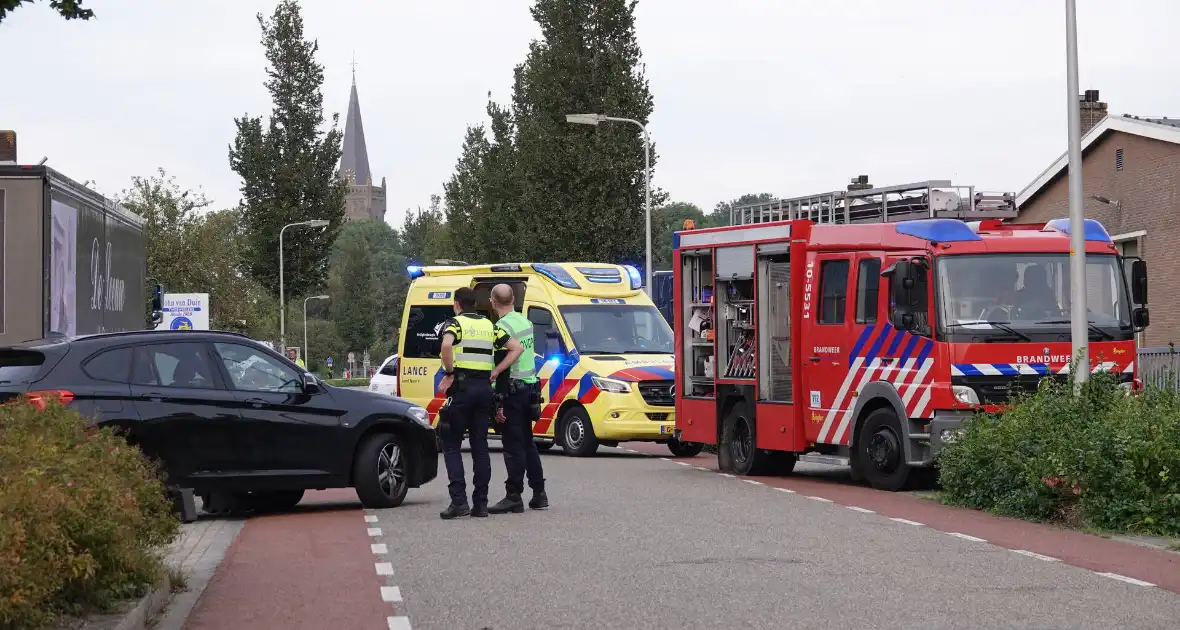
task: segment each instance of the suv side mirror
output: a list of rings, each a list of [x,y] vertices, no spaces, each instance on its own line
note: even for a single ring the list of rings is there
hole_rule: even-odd
[[[316,393],[322,390],[321,383],[315,375],[310,373],[303,373],[302,377],[303,381],[303,388],[304,392],[309,394]]]
[[[1147,305],[1147,274],[1146,263],[1141,259],[1134,259],[1131,264],[1131,284],[1132,302],[1137,305]]]

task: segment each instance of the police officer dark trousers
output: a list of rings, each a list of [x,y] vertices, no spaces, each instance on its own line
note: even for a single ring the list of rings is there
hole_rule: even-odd
[[[521,352],[521,346],[506,333],[495,328],[489,319],[475,312],[476,296],[472,289],[463,286],[455,292],[455,316],[445,324],[442,332],[440,356],[445,374],[440,388],[449,396],[440,413],[439,429],[443,444],[443,455],[449,481],[450,504],[440,515],[444,520],[462,516],[488,516],[488,490],[491,468],[487,439],[493,403],[492,381],[515,361]],[[465,475],[461,450],[464,433],[469,433],[473,468],[473,489],[470,506],[467,499]],[[497,349],[508,350],[500,366],[495,365],[494,356]]]
[[[498,317],[496,328],[504,331],[523,348],[523,352],[511,366],[506,374],[502,374],[496,383],[496,399],[500,407],[497,413],[497,421],[502,423],[502,444],[507,475],[505,498],[488,509],[493,514],[524,512],[522,496],[525,474],[534,494],[528,504],[533,509],[548,508],[542,464],[533,436],[533,424],[540,416],[540,392],[535,370],[535,359],[533,329],[531,322],[515,310],[512,288],[502,283],[491,290],[492,306]]]

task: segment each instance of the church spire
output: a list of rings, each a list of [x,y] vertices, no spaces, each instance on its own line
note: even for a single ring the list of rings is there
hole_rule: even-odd
[[[353,177],[352,181],[358,184],[365,184],[370,182],[371,174],[359,104],[355,70],[356,66],[355,53],[352,64],[352,83],[346,119],[340,167],[341,174]]]

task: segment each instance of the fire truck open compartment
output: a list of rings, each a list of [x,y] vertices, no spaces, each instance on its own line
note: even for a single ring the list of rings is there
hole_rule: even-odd
[[[682,316],[686,324],[683,328],[683,338],[682,370],[685,375],[685,396],[697,398],[713,398],[715,394],[715,378],[716,362],[714,340],[715,336],[714,301],[714,270],[712,250],[702,250],[695,252],[682,252],[681,258],[684,305]]]

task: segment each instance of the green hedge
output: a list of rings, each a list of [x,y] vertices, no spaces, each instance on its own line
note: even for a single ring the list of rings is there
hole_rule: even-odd
[[[360,378],[344,379],[330,379],[325,381],[332,386],[341,387],[367,387],[370,383],[370,378]]]
[[[960,439],[940,453],[939,462],[943,499],[949,503],[1012,516],[1115,531],[1180,535],[1180,393],[1152,388],[1128,396],[1112,375],[1101,373],[1089,379],[1075,397],[1072,383],[1062,384],[1044,378],[1035,394],[1016,398],[1003,415],[980,414],[967,423]]]
[[[177,536],[179,525],[155,468],[134,448],[109,430],[88,429],[86,419],[54,402],[41,410],[23,399],[0,406],[0,628],[30,628],[45,625],[61,614],[81,615],[142,594],[163,575],[162,549]]]

